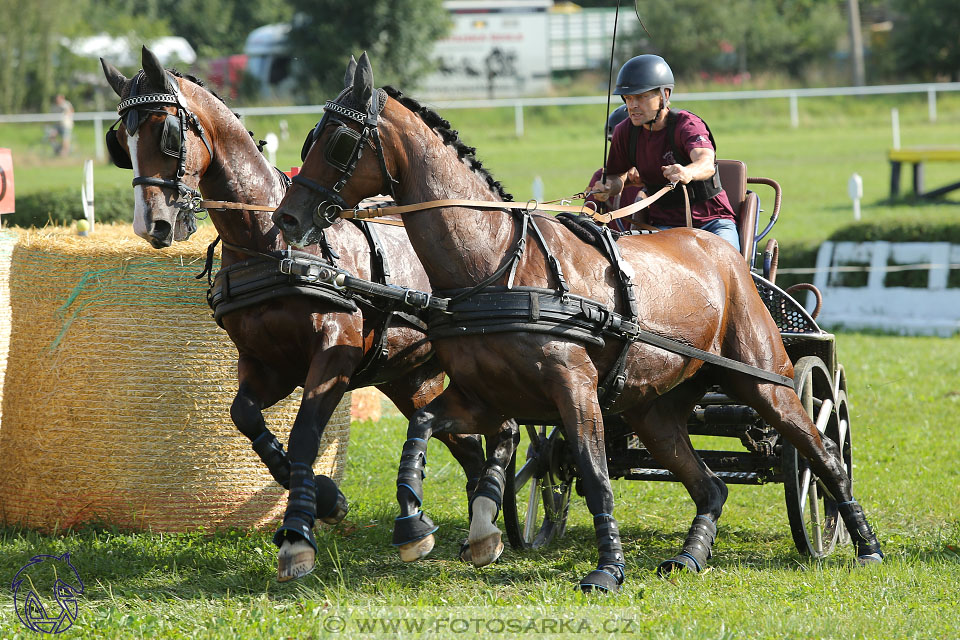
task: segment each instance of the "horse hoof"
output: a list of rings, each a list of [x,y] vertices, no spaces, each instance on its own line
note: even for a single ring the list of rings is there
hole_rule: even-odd
[[[883,555],[878,552],[859,556],[857,558],[857,564],[862,567],[867,566],[882,564],[883,560]]]
[[[618,593],[621,583],[616,577],[608,572],[601,569],[597,569],[592,571],[584,578],[580,581],[579,586],[580,590],[584,593],[591,593],[595,592],[613,594]]]
[[[461,558],[465,560],[473,563],[475,567],[481,567],[489,565],[499,559],[504,549],[504,545],[501,538],[501,533],[498,531],[477,540],[469,541],[467,550],[461,553]],[[467,555],[466,559],[463,555]]]
[[[411,562],[419,560],[427,556],[433,550],[435,543],[434,535],[430,534],[416,541],[397,546],[400,557],[403,562]]]
[[[693,559],[684,555],[682,555],[667,560],[663,562],[658,566],[657,575],[662,578],[667,578],[674,571],[680,572],[688,570],[694,573],[699,573],[700,568]]]
[[[335,525],[339,523],[345,518],[349,511],[349,504],[345,496],[337,489],[337,496],[335,504],[332,510],[327,515],[320,519],[321,522],[330,525]]]
[[[312,572],[315,565],[316,552],[307,542],[300,540],[292,543],[288,540],[283,542],[278,554],[278,582],[284,582],[302,577]]]
[[[463,562],[468,563],[472,561],[472,555],[469,540],[465,539],[461,544],[459,558]]]

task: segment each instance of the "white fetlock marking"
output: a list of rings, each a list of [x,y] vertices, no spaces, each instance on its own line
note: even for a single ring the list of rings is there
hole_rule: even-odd
[[[473,514],[470,525],[470,530],[468,539],[471,543],[476,540],[500,533],[499,529],[494,522],[497,511],[495,502],[491,499],[485,496],[481,496],[474,499],[472,503],[472,510]]]
[[[476,567],[485,566],[495,561],[500,555],[503,549],[501,538],[501,532],[494,522],[497,513],[496,504],[491,498],[480,496],[473,500],[472,505],[473,516],[472,516],[468,540],[470,547],[470,559]]]
[[[302,577],[312,572],[315,566],[316,554],[313,548],[306,541],[300,540],[293,542],[285,539],[278,553],[278,581],[283,582]]]
[[[422,539],[402,545],[397,547],[400,557],[403,562],[412,562],[426,557],[432,550],[435,544],[435,539],[432,533]]]

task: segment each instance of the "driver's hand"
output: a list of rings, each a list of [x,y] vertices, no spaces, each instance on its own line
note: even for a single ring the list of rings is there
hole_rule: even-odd
[[[597,201],[604,202],[617,195],[622,191],[624,184],[622,179],[618,176],[613,175],[607,177],[606,181],[602,183],[598,181],[590,192]]]

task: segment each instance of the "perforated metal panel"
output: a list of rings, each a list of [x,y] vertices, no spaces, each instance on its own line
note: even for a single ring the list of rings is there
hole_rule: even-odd
[[[756,274],[752,274],[759,294],[778,327],[781,333],[821,334],[821,330],[813,319],[800,303],[784,291],[771,282]]]

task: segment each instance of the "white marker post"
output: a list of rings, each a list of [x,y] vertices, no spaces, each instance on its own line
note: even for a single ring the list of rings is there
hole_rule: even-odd
[[[93,160],[87,159],[84,164],[84,181],[81,186],[82,205],[85,219],[87,223],[88,227],[86,232],[81,232],[81,235],[94,232],[94,167]]]
[[[891,115],[892,131],[893,141],[893,150],[900,150],[900,135],[899,114],[897,108],[891,108]]]
[[[277,135],[271,132],[266,134],[265,139],[265,149],[267,152],[267,157],[270,164],[276,167],[276,155],[279,145],[279,141]]]
[[[861,214],[860,201],[863,195],[863,185],[861,176],[855,171],[848,182],[848,193],[853,202],[854,219],[858,222],[861,218]]]
[[[538,202],[542,202],[544,197],[544,184],[541,177],[538,175],[536,175],[533,181],[532,186],[532,198]]]

